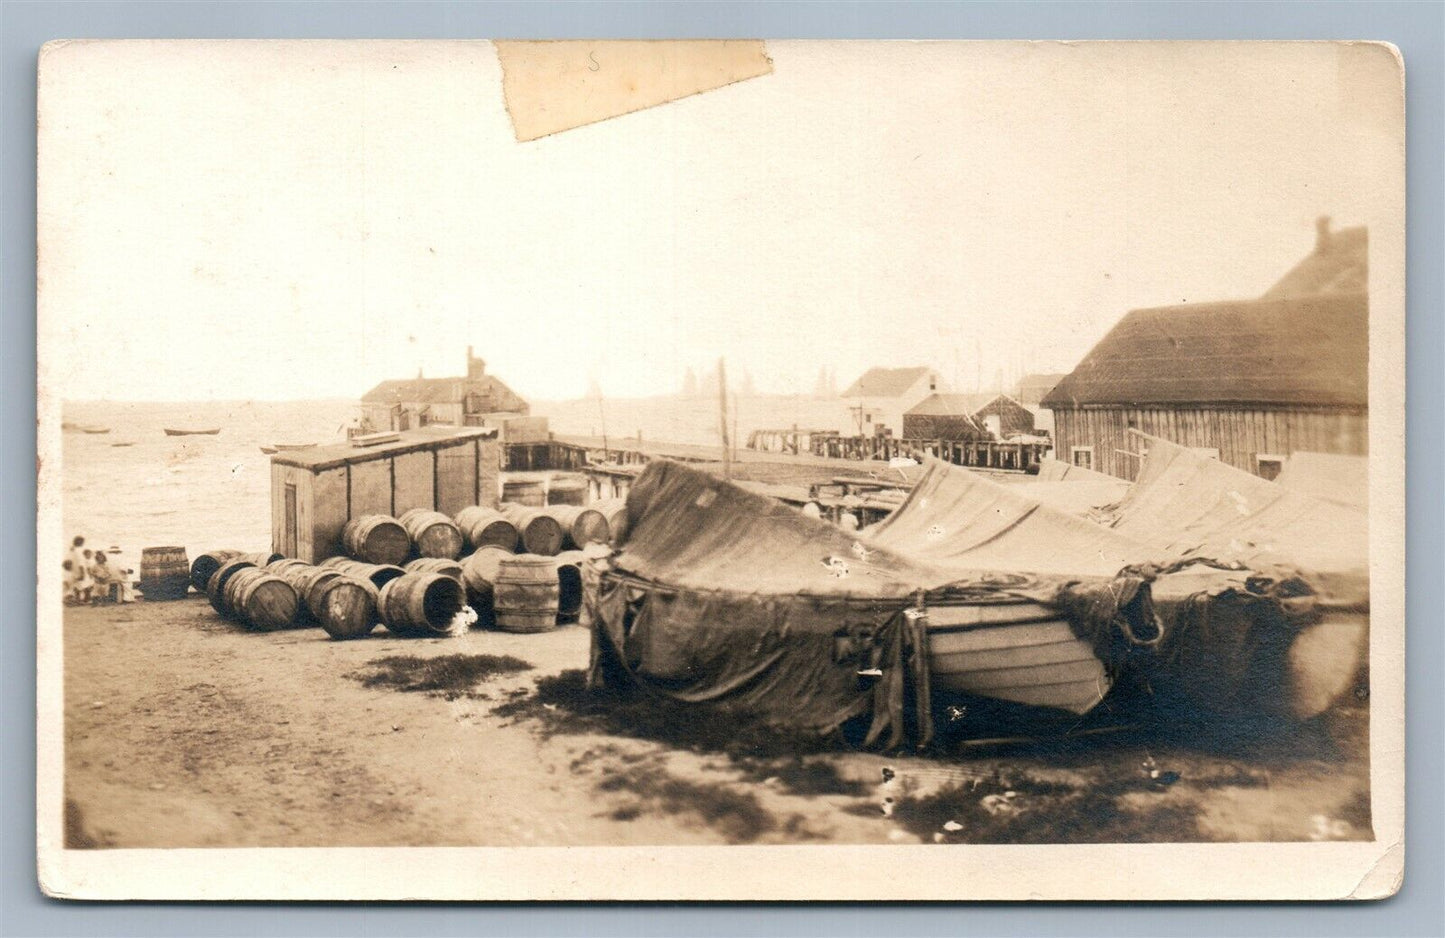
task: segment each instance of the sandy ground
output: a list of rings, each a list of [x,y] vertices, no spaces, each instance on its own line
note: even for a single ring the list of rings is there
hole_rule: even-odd
[[[1365,708],[1346,710],[1305,734],[1313,741],[1245,752],[1200,751],[1172,743],[1117,737],[1086,741],[1061,749],[954,751],[929,757],[836,750],[799,758],[773,754],[750,759],[553,718],[555,708],[535,695],[536,680],[586,666],[590,636],[575,624],[541,636],[478,631],[450,639],[396,639],[380,628],[366,640],[334,643],[318,629],[255,634],[217,618],[203,597],[173,603],[67,610],[64,625],[67,837],[73,847],[231,846],[701,844],[737,842],[914,842],[1079,836],[1162,839],[1285,840],[1369,837]],[[379,659],[399,655],[427,658],[455,654],[515,656],[534,668],[491,676],[455,699],[363,683]],[[1051,781],[1071,792],[1067,801],[1049,793]],[[1150,768],[1164,772],[1165,782],[1151,783]],[[1014,791],[1005,805],[986,796]],[[1079,800],[1108,789],[1109,799]]]

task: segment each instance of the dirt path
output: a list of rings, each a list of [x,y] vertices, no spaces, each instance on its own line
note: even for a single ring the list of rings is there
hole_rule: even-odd
[[[76,847],[244,846],[704,844],[738,842],[886,843],[1078,834],[1078,824],[1098,823],[1109,837],[1152,831],[1165,838],[1265,840],[1368,836],[1361,715],[1348,717],[1338,752],[1264,763],[1170,748],[1105,743],[1060,754],[987,754],[941,759],[835,752],[796,757],[742,758],[679,743],[634,738],[618,726],[571,720],[534,693],[536,681],[586,666],[589,636],[576,625],[538,636],[476,631],[455,639],[399,640],[379,629],[365,641],[333,642],[317,629],[256,635],[218,619],[202,598],[173,603],[67,611],[65,620],[66,786],[69,842]],[[408,668],[453,655],[473,663],[519,659],[532,669],[496,673],[454,698],[364,683],[387,657],[401,656]],[[1146,757],[1181,778],[1170,786],[1150,784],[1139,768]],[[985,798],[1017,788],[1012,804],[994,812]],[[884,818],[883,798],[898,808]]]

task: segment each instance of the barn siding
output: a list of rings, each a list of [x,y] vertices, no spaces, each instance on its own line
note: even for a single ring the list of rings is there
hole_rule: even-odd
[[[409,510],[417,508],[435,510],[435,453],[431,450],[396,455],[393,460],[394,468],[394,491],[392,513],[397,517]]]
[[[341,467],[319,472],[312,477],[311,523],[303,530],[310,532],[309,542],[310,556],[304,553],[300,555],[301,559],[316,563],[329,557],[343,553],[341,545],[341,534],[348,517],[347,482],[347,468]]]
[[[349,467],[350,474],[349,497],[349,517],[353,518],[369,514],[391,515],[393,511],[392,494],[392,465],[390,459],[379,459],[353,463]]]
[[[436,452],[436,510],[452,517],[462,509],[476,503],[476,491],[478,447],[475,441],[469,440],[460,445],[439,448]]]
[[[1142,447],[1127,431],[1132,428],[1187,446],[1217,448],[1221,461],[1252,473],[1257,472],[1257,455],[1263,453],[1286,455],[1301,450],[1359,455],[1367,455],[1368,417],[1366,413],[1297,409],[1222,408],[1092,407],[1054,410],[1056,457],[1068,462],[1072,446],[1094,446],[1095,469],[1131,481],[1137,474],[1139,459],[1129,455]]]

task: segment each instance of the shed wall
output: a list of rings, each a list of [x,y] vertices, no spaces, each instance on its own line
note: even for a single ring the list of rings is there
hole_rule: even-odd
[[[1323,409],[1261,409],[1243,408],[1091,407],[1054,410],[1056,458],[1070,463],[1073,447],[1093,446],[1093,469],[1131,481],[1136,476],[1138,459],[1125,453],[1139,452],[1139,444],[1127,430],[1133,428],[1186,446],[1217,449],[1222,462],[1256,474],[1259,454],[1285,455],[1301,450],[1366,456],[1368,443],[1368,416],[1366,412]]]

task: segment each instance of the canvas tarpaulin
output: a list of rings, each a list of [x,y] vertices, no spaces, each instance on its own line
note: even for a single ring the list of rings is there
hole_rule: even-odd
[[[975,472],[930,459],[928,470],[896,512],[868,530],[870,543],[879,548],[904,551],[957,571],[999,571],[1077,578],[1112,578],[1125,568],[1157,561],[1162,553],[1080,517],[1052,507],[1012,486],[996,483]]]
[[[1362,605],[1368,602],[1368,516],[1361,511],[1284,487],[1165,440],[1140,434],[1147,451],[1139,475],[1123,499],[1105,513],[1110,530],[1169,554],[1271,573],[1279,577],[1302,576],[1315,592],[1345,605]]]
[[[1311,559],[1321,548],[1275,537],[1269,554],[1248,537],[1249,520],[1296,539],[1314,527],[1298,515],[1298,499],[1254,495],[1258,513],[1246,516],[1228,493],[1254,490],[1236,480],[1229,486],[1195,462],[1205,458],[1171,444],[1151,442],[1150,456],[1170,460],[1173,472],[1161,475],[1167,488],[1140,490],[1137,482],[1116,509],[1130,510],[1129,523],[1113,528],[1048,506],[1030,495],[1028,486],[1005,486],[965,469],[934,461],[899,511],[869,531],[872,542],[958,571],[991,570],[1023,578],[1014,591],[1068,611],[1077,633],[1093,640],[1103,658],[1124,632],[1128,662],[1196,702],[1219,711],[1288,704],[1282,682],[1305,683],[1307,676],[1286,674],[1285,651],[1303,628],[1319,620],[1317,585],[1300,580],[1298,567],[1278,565],[1299,553]],[[1213,482],[1188,491],[1172,490],[1188,466],[1187,478],[1202,474]],[[1118,602],[1133,591],[1142,593],[1139,603]],[[1269,489],[1273,484],[1239,473]],[[1090,613],[1090,600],[1101,608]]]
[[[621,681],[677,702],[731,708],[768,723],[822,733],[853,717],[873,713],[870,741],[886,734],[891,745],[903,739],[906,688],[927,690],[919,622],[907,612],[923,591],[948,581],[949,575],[928,564],[882,550],[868,549],[838,528],[681,464],[658,461],[649,465],[627,496],[627,539],[612,557],[591,562],[588,607],[593,625],[592,681],[606,684]],[[928,737],[926,698],[918,709],[920,742]]]

